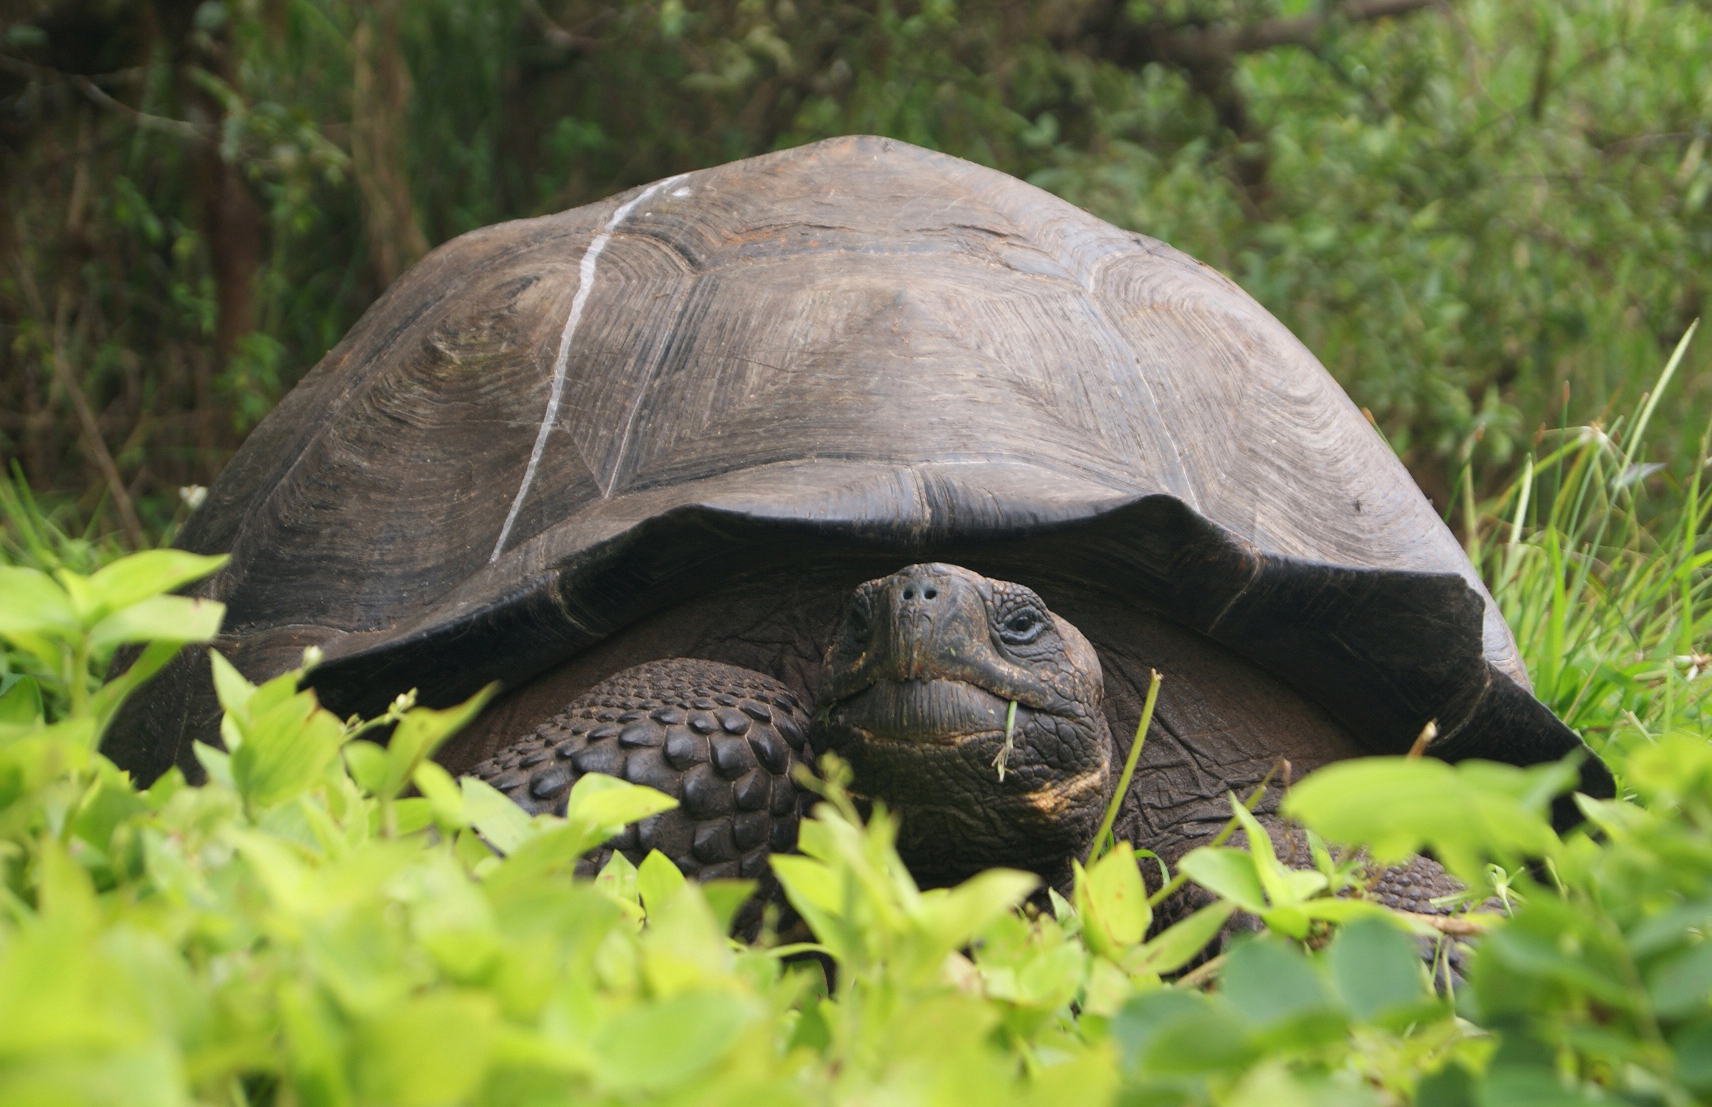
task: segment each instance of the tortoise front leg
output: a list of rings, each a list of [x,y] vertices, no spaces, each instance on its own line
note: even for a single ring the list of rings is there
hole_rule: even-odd
[[[1465,898],[1468,888],[1433,858],[1419,854],[1402,863],[1388,866],[1368,861],[1359,892],[1352,893],[1393,910],[1446,919],[1474,910],[1494,910],[1497,905],[1491,899],[1482,904],[1469,904]],[[1290,868],[1312,868],[1311,852],[1305,832],[1274,814],[1257,814],[1257,820],[1266,831],[1276,856]],[[1436,984],[1442,989],[1461,980],[1466,951],[1462,942],[1446,934],[1442,939],[1420,938],[1421,957],[1430,967]],[[1154,918],[1156,932],[1214,901],[1213,894],[1191,883],[1167,899]],[[1237,936],[1265,929],[1260,918],[1240,909],[1234,913],[1203,957],[1224,951]],[[1239,829],[1229,843],[1238,847],[1247,847],[1247,834]]]
[[[755,878],[765,875],[769,853],[789,851],[795,847],[801,803],[790,771],[807,754],[803,743],[809,720],[798,698],[785,685],[759,672],[707,660],[675,658],[646,663],[615,674],[579,695],[561,712],[470,771],[530,811],[564,813],[572,784],[586,773],[602,773],[656,789],[680,801],[679,806],[627,828],[581,864],[582,871],[598,871],[615,849],[637,864],[651,850],[659,850],[692,879]]]

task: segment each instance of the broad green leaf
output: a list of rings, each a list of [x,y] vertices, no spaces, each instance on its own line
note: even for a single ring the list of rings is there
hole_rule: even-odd
[[[1251,811],[1239,801],[1234,794],[1229,794],[1228,801],[1234,817],[1245,832],[1247,840],[1247,851],[1254,859],[1254,871],[1269,902],[1275,905],[1295,902],[1300,898],[1283,876],[1282,867],[1277,858],[1271,837]]]
[[[816,937],[837,961],[850,963],[859,955],[860,947],[851,928],[844,925],[846,897],[849,887],[829,865],[815,858],[796,855],[772,855],[769,862],[789,901]]]
[[[1424,976],[1422,954],[1415,940],[1381,918],[1358,918],[1341,927],[1322,956],[1345,1007],[1358,1022],[1367,1023],[1401,1012],[1408,1016],[1433,999]]]
[[[755,1001],[734,993],[703,992],[682,994],[622,1011],[601,1022],[590,1044],[596,1063],[596,1079],[605,1089],[618,1094],[664,1093],[676,1089],[687,1089],[728,1053],[762,1012]]]
[[[1016,908],[1040,883],[1039,876],[1015,870],[994,868],[984,871],[949,889],[936,889],[922,893],[918,918],[919,924],[931,937],[934,942],[949,948],[963,945],[977,937],[992,921]]]
[[[402,836],[416,834],[436,824],[432,804],[418,795],[391,800],[390,807],[392,821],[386,832],[392,836]]]
[[[1126,949],[1143,939],[1151,922],[1151,910],[1131,844],[1120,840],[1113,849],[1086,870],[1073,861],[1075,878],[1074,897],[1078,912],[1083,920],[1084,936],[1095,951],[1114,960],[1122,957]]]
[[[241,745],[232,752],[231,766],[234,783],[248,802],[263,808],[295,797],[314,786],[338,755],[344,732],[338,720],[317,705],[313,693],[302,692],[251,718]]]
[[[98,610],[105,614],[117,612],[148,599],[172,592],[186,584],[210,575],[230,560],[227,555],[206,556],[175,549],[154,549],[130,554],[108,564],[87,578],[88,590]]]
[[[81,624],[64,589],[47,574],[32,568],[0,565],[0,635],[47,634],[68,638],[79,633]]]
[[[1218,936],[1224,925],[1238,907],[1230,899],[1221,899],[1178,921],[1148,941],[1133,954],[1125,959],[1125,966],[1131,970],[1163,975],[1178,971],[1203,952]]]
[[[1680,1018],[1699,1012],[1712,1010],[1712,943],[1703,940],[1676,955],[1662,961],[1647,974],[1647,988],[1656,1013],[1663,1018]]]
[[[1298,948],[1273,938],[1259,937],[1234,943],[1220,975],[1220,990],[1234,1010],[1254,1027],[1274,1030],[1287,1023],[1313,1023],[1305,1039],[1291,1043],[1301,1048],[1344,1033],[1343,1019],[1334,1015],[1335,1006],[1315,965]],[[1329,1022],[1330,1036],[1319,1033],[1326,1030]]]
[[[1704,1096],[1712,1091],[1712,1014],[1704,1016],[1674,1030],[1671,1035],[1670,1044],[1674,1052],[1678,1076],[1685,1085]]]
[[[213,683],[218,701],[226,713],[243,716],[247,715],[249,702],[257,687],[247,680],[226,657],[217,650],[209,650],[209,657],[212,668]]]
[[[721,933],[730,933],[739,910],[755,894],[758,882],[752,879],[716,879],[701,881],[700,888],[718,922]]]
[[[70,603],[71,608],[80,627],[87,627],[98,621],[107,614],[89,583],[89,578],[65,568],[55,569],[54,576]]]
[[[1467,762],[1455,766],[1430,758],[1371,757],[1340,762],[1321,768],[1296,785],[1284,804],[1286,812],[1335,842],[1364,845],[1380,862],[1395,863],[1428,848],[1463,882],[1478,886],[1484,880],[1484,865],[1488,857],[1511,863],[1554,855],[1560,844],[1543,811],[1542,781],[1561,779],[1561,772],[1555,764],[1525,769],[1491,763]]]
[[[651,995],[658,997],[730,987],[735,959],[731,942],[708,905],[699,885],[683,885],[663,898],[646,886],[649,878],[638,869],[639,884],[648,919],[640,935],[641,973]],[[670,863],[660,854],[651,854],[670,868]]]
[[[1187,853],[1178,863],[1178,872],[1241,908],[1257,915],[1267,908],[1264,887],[1256,870],[1256,859],[1247,852],[1227,847],[1201,847]]]
[[[465,701],[451,708],[439,710],[418,706],[407,711],[394,728],[385,745],[386,755],[383,772],[373,774],[362,783],[371,794],[391,798],[404,789],[417,766],[425,762],[443,743],[464,726],[490,701],[498,689],[498,684],[490,684]]]
[[[236,791],[231,769],[231,755],[223,749],[207,743],[197,742],[193,747],[193,754],[205,772],[210,782],[230,791]]]
[[[1122,1007],[1111,1023],[1111,1034],[1118,1047],[1122,1066],[1133,1076],[1164,1076],[1236,1071],[1256,1057],[1259,1051],[1248,1026],[1225,1005],[1199,993],[1169,987],[1138,994]]]
[[[344,743],[342,753],[351,779],[369,795],[381,795],[390,770],[390,763],[384,747],[367,740],[359,739]]]
[[[1646,957],[1663,951],[1680,943],[1685,935],[1692,930],[1704,932],[1712,926],[1712,895],[1708,895],[1665,911],[1651,913],[1629,932],[1629,945],[1637,956]],[[1712,894],[1712,886],[1706,890]]]
[[[466,812],[471,824],[492,847],[503,854],[509,854],[525,842],[532,834],[531,816],[513,801],[487,783],[475,777],[465,776],[459,780]]]
[[[597,841],[616,834],[629,824],[676,807],[677,801],[655,790],[600,773],[590,773],[579,778],[572,787],[567,803],[566,819],[600,833]]]
[[[115,716],[119,707],[128,696],[167,665],[182,648],[179,642],[148,642],[121,676],[110,680],[99,689],[91,699],[91,711],[103,729]]]
[[[638,891],[644,907],[651,915],[662,909],[670,898],[685,887],[686,882],[684,876],[672,862],[657,850],[651,850],[638,867],[637,878]]]
[[[1288,901],[1260,912],[1260,917],[1269,930],[1300,940],[1305,940],[1309,934],[1312,917],[1305,903],[1297,901]]]
[[[43,704],[39,686],[33,678],[21,677],[13,680],[0,695],[0,740],[39,728],[43,723]]]
[[[44,771],[51,774],[82,772],[94,756],[98,734],[95,720],[87,716],[74,716],[40,729],[27,729],[10,738],[0,732],[0,749],[31,766],[32,774]],[[35,784],[46,783],[35,776]]]
[[[1476,950],[1475,975],[1499,970],[1487,967],[1489,962],[1521,980],[1537,985],[1536,996],[1547,992],[1562,997],[1582,993],[1616,1010],[1631,1010],[1639,999],[1627,976],[1632,972],[1607,947],[1608,937],[1600,931],[1595,917],[1573,904],[1537,895],[1515,917],[1483,936]],[[1523,993],[1507,994],[1505,989],[1481,988],[1478,993],[1482,1006],[1498,1014],[1512,1010]]]
[[[418,791],[432,804],[435,819],[444,826],[462,826],[467,824],[462,793],[456,781],[444,767],[433,761],[424,761],[416,767],[411,778]]]
[[[320,906],[314,902],[314,871],[297,852],[286,843],[270,835],[250,830],[234,829],[230,832],[233,842],[276,906],[288,911],[314,910]]]
[[[123,774],[106,763],[105,770],[84,796],[70,825],[73,833],[88,844],[104,852],[110,849],[115,830],[129,819],[148,811],[148,805],[136,792]]]
[[[408,1107],[430,1107],[467,1101],[484,1082],[500,1026],[500,1015],[494,996],[474,991],[440,991],[410,999],[407,1003],[366,1020],[352,1044],[351,1055],[356,1068],[357,1086],[369,1102]]]

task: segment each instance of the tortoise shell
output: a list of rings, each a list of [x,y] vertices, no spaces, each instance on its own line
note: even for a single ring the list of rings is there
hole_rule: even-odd
[[[412,685],[431,703],[455,701],[494,679],[518,688],[664,611],[740,581],[862,580],[910,561],[950,561],[1066,596],[1137,611],[1199,636],[1331,717],[1366,751],[1403,752],[1436,719],[1435,754],[1530,763],[1585,748],[1531,693],[1511,635],[1461,548],[1364,416],[1289,331],[1224,276],[1165,244],[1115,227],[1006,174],[889,139],[840,138],[666,179],[572,211],[475,230],[437,249],[392,287],[250,437],[181,535],[183,547],[232,557],[202,591],[229,605],[219,648],[255,679],[293,667],[310,644],[326,655],[309,680],[337,711],[374,711]],[[176,763],[196,774],[189,741],[218,736],[205,661],[177,663],[113,730],[108,752],[146,779]],[[1608,794],[1609,774],[1589,757],[1582,786]]]

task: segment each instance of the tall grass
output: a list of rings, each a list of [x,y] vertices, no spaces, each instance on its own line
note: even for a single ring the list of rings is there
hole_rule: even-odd
[[[1558,430],[1541,441],[1549,446],[1488,507],[1469,549],[1490,585],[1534,678],[1536,694],[1618,768],[1637,743],[1651,743],[1672,730],[1712,738],[1705,702],[1712,687],[1712,545],[1705,531],[1712,512],[1707,428],[1697,456],[1650,460],[1646,432],[1655,409],[1669,396],[1694,334],[1690,327],[1650,390],[1627,416]]]

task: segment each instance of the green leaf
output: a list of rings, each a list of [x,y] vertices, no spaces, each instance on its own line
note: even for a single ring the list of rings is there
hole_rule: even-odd
[[[111,562],[87,578],[88,592],[98,611],[104,614],[116,612],[172,591],[215,572],[229,560],[228,555],[206,556],[175,549],[156,549],[137,552]]]
[[[1140,947],[1139,956],[1126,959],[1126,967],[1132,967],[1132,971],[1145,971],[1160,975],[1175,973],[1204,951],[1218,936],[1226,922],[1238,907],[1230,899],[1222,899],[1200,909],[1169,927]]]
[[[369,795],[383,794],[385,783],[389,775],[391,766],[385,748],[373,742],[359,739],[345,743],[342,752],[350,778]]]
[[[1201,847],[1187,853],[1178,863],[1178,872],[1244,910],[1258,915],[1267,909],[1264,887],[1257,871],[1255,858],[1247,852],[1227,847]]]
[[[685,887],[686,881],[680,870],[667,858],[657,850],[651,850],[638,867],[637,876],[638,891],[645,910],[651,915],[661,910],[670,898]]]
[[[1075,880],[1073,898],[1083,922],[1083,935],[1096,952],[1115,960],[1145,936],[1153,916],[1131,843],[1119,840],[1112,850],[1086,870],[1073,861]]]
[[[1297,902],[1301,897],[1284,877],[1271,837],[1258,820],[1232,793],[1227,798],[1235,819],[1245,832],[1247,840],[1247,851],[1254,859],[1254,871],[1262,886],[1267,902],[1275,905]]]
[[[1431,758],[1371,757],[1338,762],[1315,771],[1294,787],[1285,802],[1285,812],[1334,841],[1365,846],[1381,863],[1397,863],[1428,848],[1457,876],[1474,887],[1484,882],[1484,864],[1489,857],[1512,866],[1526,859],[1553,857],[1561,845],[1544,813],[1545,783],[1562,779],[1556,764],[1523,769],[1487,762],[1464,762],[1454,766]]]
[[[600,773],[590,773],[579,778],[572,787],[567,803],[566,820],[597,833],[596,842],[615,835],[627,825],[678,806],[678,801],[655,790]]]
[[[424,761],[416,767],[411,778],[418,791],[429,801],[436,820],[444,827],[461,827],[467,825],[467,820],[462,793],[457,782],[443,766],[433,761]],[[348,758],[350,748],[355,743],[349,743],[346,748]]]
[[[0,739],[33,730],[44,724],[43,703],[39,686],[33,678],[21,677],[11,681],[0,694]]]
[[[144,647],[124,673],[102,685],[91,699],[91,712],[103,730],[116,714],[119,707],[128,696],[167,665],[179,652],[182,646],[175,642],[150,642]]]
[[[1657,1015],[1663,1018],[1679,1018],[1712,1008],[1712,942],[1703,940],[1678,954],[1662,961],[1647,973],[1647,988]]]
[[[225,606],[215,601],[177,596],[156,596],[119,609],[99,622],[89,633],[90,645],[97,650],[107,650],[122,644],[151,641],[185,644],[211,641],[218,632],[225,613]]]
[[[685,1089],[725,1056],[762,1012],[754,1001],[735,994],[704,992],[680,994],[651,1004],[629,1008],[602,1021],[589,1044],[596,1066],[596,1078],[605,1089],[618,1094],[662,1093],[674,1089]]]
[[[1402,1011],[1407,1017],[1433,998],[1424,977],[1422,957],[1415,940],[1392,924],[1377,918],[1357,918],[1341,928],[1322,955],[1344,1005],[1357,1022],[1371,1023]]]
[[[236,791],[231,772],[231,755],[224,750],[209,744],[198,742],[193,745],[193,753],[206,774],[209,782],[231,791]]]
[[[811,857],[775,854],[768,860],[788,900],[820,942],[825,945],[836,960],[847,963],[859,955],[859,947],[851,945],[849,929],[842,925],[846,886],[826,863]]]
[[[1227,1007],[1199,993],[1168,988],[1138,994],[1122,1007],[1112,1021],[1111,1031],[1125,1069],[1135,1076],[1163,1076],[1238,1071],[1258,1055],[1258,1047],[1248,1027]]]
[[[248,682],[231,680],[234,669],[223,692],[228,695],[244,695],[242,703],[229,704],[227,721],[242,737],[231,751],[232,781],[248,804],[263,808],[297,797],[315,785],[338,754],[344,731],[338,719],[319,707],[312,692],[291,692],[297,677],[291,673],[247,692],[234,691]],[[216,653],[215,669],[228,664]]]
[[[82,625],[63,588],[45,573],[33,568],[0,565],[0,635],[10,636],[43,633],[69,638],[79,633]]]
[[[950,889],[935,889],[922,893],[918,922],[936,943],[948,949],[963,945],[977,937],[992,921],[1016,909],[1041,882],[1035,874],[1008,869],[995,868],[982,871]]]
[[[484,1082],[499,1032],[499,1013],[495,997],[478,991],[430,992],[367,1021],[355,1039],[351,1053],[356,1067],[357,1086],[369,1102],[409,1107],[423,1107],[467,1101]]]
[[[1705,1016],[1675,1030],[1671,1034],[1670,1044],[1674,1053],[1679,1077],[1686,1086],[1702,1094],[1712,1093],[1712,1016]]]
[[[1274,938],[1260,937],[1237,942],[1228,954],[1220,978],[1221,991],[1234,1010],[1254,1027],[1267,1031],[1267,1040],[1274,1048],[1285,1047],[1302,1049],[1342,1038],[1346,1028],[1314,964],[1298,949]]]
[[[399,720],[386,742],[383,772],[370,771],[361,783],[371,794],[389,799],[399,794],[410,781],[417,767],[426,762],[441,745],[464,726],[492,699],[499,686],[490,684],[465,701],[451,708],[439,710],[419,706],[410,708]]]
[[[477,777],[465,776],[459,780],[465,809],[471,824],[492,847],[503,854],[509,854],[520,846],[532,835],[531,816],[513,801]]]

